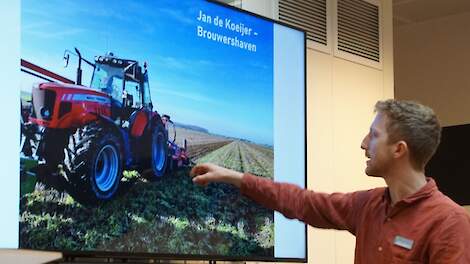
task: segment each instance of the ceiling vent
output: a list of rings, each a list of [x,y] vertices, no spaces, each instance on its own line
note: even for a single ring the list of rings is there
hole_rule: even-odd
[[[380,52],[381,39],[380,28],[380,7],[378,3],[373,3],[372,1],[360,0],[337,0],[337,14],[336,29],[337,33],[336,48],[337,50],[358,56],[374,62],[380,62],[381,55]]]
[[[327,46],[328,42],[327,34],[328,30],[327,23],[327,0],[279,0],[278,9],[278,20],[289,25],[291,25],[306,31],[306,39]]]

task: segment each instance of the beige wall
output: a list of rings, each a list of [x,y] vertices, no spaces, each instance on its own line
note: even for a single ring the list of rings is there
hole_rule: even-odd
[[[396,98],[417,100],[434,108],[444,126],[470,123],[470,14],[469,12],[460,14],[408,25],[402,26],[395,29],[395,92]]]
[[[402,26],[395,29],[395,90],[396,98],[416,100],[433,107],[443,126],[466,124],[470,123],[470,36],[469,32],[470,24],[470,12],[459,14],[408,25]]]
[[[275,19],[277,15],[276,8],[278,0],[242,0],[242,8],[249,11],[266,17],[273,18]]]
[[[391,1],[382,1],[383,11],[383,66],[381,70],[365,66],[313,50],[308,49],[307,56],[308,69],[307,76],[308,154],[308,188],[318,191],[329,192],[339,191],[345,192],[385,185],[383,180],[370,178],[364,174],[365,162],[364,152],[360,148],[360,143],[367,132],[373,117],[373,106],[378,99],[393,98],[393,53],[392,12]],[[354,263],[354,254],[355,238],[347,232],[309,228],[308,235],[309,250],[308,248],[309,263]]]

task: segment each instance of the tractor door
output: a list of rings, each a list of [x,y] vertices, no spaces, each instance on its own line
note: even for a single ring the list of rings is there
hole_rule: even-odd
[[[125,112],[129,113],[129,126],[132,137],[139,137],[143,135],[144,131],[147,126],[150,119],[150,113],[149,109],[144,106],[143,101],[143,94],[144,84],[143,75],[141,72],[141,68],[136,64],[135,64],[127,70],[125,76],[126,78],[124,86],[123,97],[123,101]]]
[[[138,82],[131,80],[126,80],[124,90],[123,97],[125,105],[125,107],[134,108],[132,109],[137,109],[142,107],[141,84]]]
[[[124,113],[123,119],[128,119],[136,111],[141,111],[143,107],[143,100],[142,96],[143,82],[142,75],[140,72],[140,68],[136,62],[134,62],[125,68],[125,81],[122,94]]]

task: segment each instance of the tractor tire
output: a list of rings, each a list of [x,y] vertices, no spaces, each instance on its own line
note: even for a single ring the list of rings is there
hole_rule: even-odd
[[[122,145],[120,138],[111,131],[97,123],[93,123],[80,129],[73,135],[75,142],[74,152],[69,154],[65,162],[68,172],[68,176],[70,183],[69,190],[67,190],[72,197],[82,204],[95,204],[101,201],[106,201],[112,199],[117,192],[122,175],[123,169]]]
[[[152,180],[156,180],[160,179],[165,175],[168,164],[168,137],[166,131],[161,123],[158,123],[152,127],[150,134],[150,145],[147,152],[150,152],[150,160],[146,162],[150,172],[146,174],[148,179]]]

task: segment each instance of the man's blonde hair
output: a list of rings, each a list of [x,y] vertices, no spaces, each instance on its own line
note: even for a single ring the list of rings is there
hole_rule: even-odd
[[[410,160],[414,168],[420,170],[424,170],[424,168],[435,152],[440,142],[441,130],[440,124],[433,110],[428,107],[413,101],[407,101],[401,100],[390,99],[382,101],[378,101],[375,106],[375,112],[385,114],[388,119],[387,125],[388,143],[394,143],[400,140],[406,141],[410,154]]]

